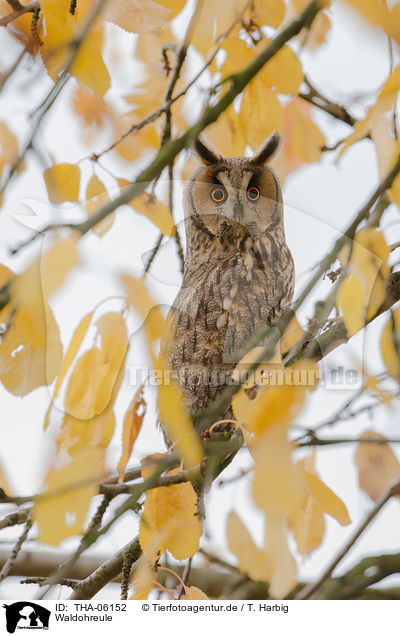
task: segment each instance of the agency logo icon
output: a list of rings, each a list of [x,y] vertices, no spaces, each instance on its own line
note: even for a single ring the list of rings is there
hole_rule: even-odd
[[[6,614],[6,626],[8,633],[13,634],[16,629],[48,629],[49,621],[51,611],[35,603],[22,601],[9,604],[3,604]]]

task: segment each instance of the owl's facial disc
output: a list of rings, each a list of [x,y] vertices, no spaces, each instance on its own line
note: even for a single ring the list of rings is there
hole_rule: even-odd
[[[283,212],[281,191],[278,179],[273,170],[267,166],[254,164],[245,158],[234,158],[230,159],[222,159],[217,163],[200,168],[195,172],[185,188],[184,205],[186,214],[192,216],[196,227],[210,236],[227,238],[227,233],[233,236],[249,235],[255,239],[282,223]]]
[[[210,185],[211,209],[215,209],[219,216],[221,229],[226,232],[227,222],[233,226],[244,228],[253,238],[257,238],[269,227],[275,226],[282,218],[282,207],[279,184],[271,170],[263,167],[259,169],[253,167],[249,170],[245,168],[239,171],[229,170],[222,170],[216,174],[214,180],[219,182]]]

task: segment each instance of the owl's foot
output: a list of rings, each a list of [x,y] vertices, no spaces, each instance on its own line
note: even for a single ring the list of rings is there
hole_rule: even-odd
[[[238,427],[237,421],[232,419],[224,419],[216,422],[208,429],[201,435],[202,439],[212,439],[213,434],[230,433]]]

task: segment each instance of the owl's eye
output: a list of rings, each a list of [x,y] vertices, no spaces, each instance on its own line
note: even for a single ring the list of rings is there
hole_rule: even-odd
[[[260,191],[258,187],[253,186],[249,188],[247,192],[247,196],[250,201],[255,201],[259,198],[260,194]]]
[[[227,194],[226,195],[226,191],[223,187],[219,186],[220,187],[214,187],[211,191],[210,195],[212,200],[217,203],[219,203],[223,202],[226,198]]]

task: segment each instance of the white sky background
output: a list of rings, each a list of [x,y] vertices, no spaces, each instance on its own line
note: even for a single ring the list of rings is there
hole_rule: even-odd
[[[303,167],[288,179],[284,189],[287,239],[295,259],[298,292],[308,279],[313,265],[318,262],[367,199],[378,183],[377,163],[372,143],[364,140],[348,151],[338,164],[334,163],[332,153],[326,153],[319,164]],[[313,84],[325,95],[347,106],[355,116],[361,116],[389,74],[388,44],[385,37],[367,26],[340,2],[335,2],[330,12],[332,26],[327,43],[316,52],[301,52],[303,68]],[[26,227],[41,227],[52,212],[48,204],[42,172],[52,161],[73,163],[108,144],[104,137],[89,149],[83,145],[80,124],[70,110],[75,80],[71,80],[46,120],[37,141],[46,165],[31,156],[28,160],[29,170],[11,185],[0,216],[0,262],[20,272],[37,252],[38,247],[23,251],[20,256],[9,258],[8,250],[30,233]],[[103,238],[88,236],[82,240],[83,271],[71,275],[62,293],[57,293],[52,302],[65,346],[81,317],[102,299],[118,293],[111,274],[122,270],[140,276],[143,265],[142,258],[153,246],[159,232],[150,222],[125,207],[118,212],[113,229]],[[41,431],[49,397],[49,388],[41,388],[23,399],[15,398],[0,387],[1,421],[0,462],[17,494],[38,492],[52,455],[60,421],[56,413],[46,434]],[[353,524],[345,529],[326,516],[327,529],[322,546],[299,564],[299,579],[316,576],[345,541],[354,527],[372,506],[371,501],[359,491],[353,457],[355,448],[351,445],[318,449],[317,466],[320,477],[346,502]],[[206,502],[207,514],[202,545],[234,562],[226,548],[225,527],[227,513],[234,508],[246,522],[256,540],[262,538],[262,515],[251,502],[250,480],[243,479],[225,487],[214,487]],[[27,60],[22,73],[0,94],[0,116],[21,139],[30,126],[28,115],[52,86],[49,79]],[[336,573],[346,570],[364,556],[399,551],[400,508],[396,500],[387,505],[343,562]],[[162,304],[170,305],[179,287],[180,279],[174,241],[165,239],[165,244],[149,276],[152,293]],[[354,337],[351,345],[330,355],[323,364],[353,366],[350,350],[360,359],[364,350],[369,372],[376,373],[383,370],[376,337],[386,319],[381,317],[363,335]],[[355,437],[370,427],[388,436],[398,437],[398,410],[381,407],[371,418],[360,416],[324,432],[327,437]],[[299,424],[310,427],[326,418],[350,397],[349,390],[327,390],[321,388],[311,397],[307,408],[298,418]],[[112,60],[111,76],[115,70],[116,85],[128,94],[138,78],[138,67],[126,60],[132,58],[133,38],[119,30],[121,58]],[[162,438],[154,426],[155,408],[150,408],[130,465],[135,465],[147,454],[164,449]],[[127,514],[117,525],[116,529],[93,549],[112,554],[136,534],[136,516]],[[330,144],[350,133],[347,126],[317,111],[315,117]],[[20,49],[4,30],[0,29],[0,72],[10,67]],[[147,160],[143,158],[134,165],[115,158],[104,162],[119,177],[133,178]],[[393,207],[385,214],[383,227],[390,244],[400,239],[398,210]],[[1,598],[34,597],[35,587],[21,586],[17,583],[1,584]],[[222,476],[227,479],[252,463],[247,451],[243,449]],[[116,414],[119,424],[135,389],[126,385],[117,402]],[[131,364],[144,362],[144,349],[140,332],[132,340]],[[109,465],[114,469],[119,457],[121,430],[118,426],[109,450]],[[175,214],[178,221],[183,217],[179,190],[176,194]],[[299,317],[304,320],[313,313],[311,298]],[[318,298],[324,298],[330,287],[329,281],[320,284]],[[122,301],[108,301],[105,307],[119,310]],[[56,217],[64,220],[77,212],[75,207]],[[2,531],[1,540],[16,536],[12,531]],[[84,173],[90,175],[89,161],[80,164]],[[61,547],[67,550],[76,544],[69,539]],[[27,216],[26,203],[39,214]],[[106,174],[98,168],[97,175],[107,183]],[[111,598],[110,589],[100,595]],[[394,584],[393,576],[386,584]]]

